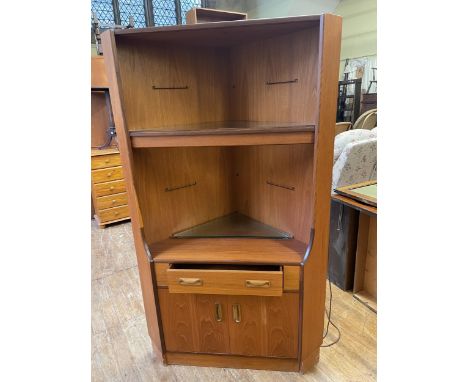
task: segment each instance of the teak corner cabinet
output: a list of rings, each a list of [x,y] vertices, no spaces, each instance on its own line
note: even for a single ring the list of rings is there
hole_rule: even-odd
[[[305,371],[317,364],[323,331],[328,244],[331,175],[341,32],[341,17],[322,15],[108,31],[102,35],[115,122],[121,153],[148,328],[154,350],[169,364]]]

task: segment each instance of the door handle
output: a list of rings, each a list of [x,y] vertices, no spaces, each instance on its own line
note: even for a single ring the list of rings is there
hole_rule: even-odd
[[[269,288],[271,283],[267,280],[246,280],[245,285],[246,287],[255,288]]]
[[[222,308],[221,304],[217,303],[215,303],[215,318],[217,322],[221,322],[222,320]]]
[[[188,286],[198,286],[203,285],[203,281],[199,278],[179,278],[178,281],[179,285]]]
[[[236,323],[240,323],[241,321],[241,313],[240,304],[234,304],[233,307],[233,318]]]

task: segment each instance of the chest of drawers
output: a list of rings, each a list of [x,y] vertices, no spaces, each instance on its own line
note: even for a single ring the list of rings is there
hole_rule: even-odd
[[[92,198],[94,206],[95,212],[94,216],[99,226],[103,228],[107,225],[112,223],[129,219],[129,212],[127,202],[127,192],[125,186],[119,152],[116,148],[111,148],[102,150],[92,150],[91,159]]]

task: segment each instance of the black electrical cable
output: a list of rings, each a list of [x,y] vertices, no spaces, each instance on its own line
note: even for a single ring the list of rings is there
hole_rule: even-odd
[[[92,149],[103,149],[109,147],[112,141],[113,137],[112,135],[108,135],[106,142],[102,145],[98,146],[92,146]]]
[[[92,149],[103,149],[109,147],[114,137],[116,136],[115,127],[111,126],[106,131],[107,137],[106,142],[102,145],[96,146],[92,146]]]
[[[327,337],[330,323],[337,331],[338,335],[337,339],[332,342],[328,344],[321,345],[321,347],[329,347],[339,342],[339,341],[341,337],[341,333],[339,329],[331,319],[332,305],[332,292],[331,283],[329,279],[328,278],[329,290],[329,307],[328,312],[326,308],[325,307],[325,311],[328,319],[326,329],[323,338],[324,339]]]

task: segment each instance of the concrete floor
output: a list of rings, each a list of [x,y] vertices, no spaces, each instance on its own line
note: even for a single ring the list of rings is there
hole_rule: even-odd
[[[269,381],[273,382],[300,381],[350,381],[363,382],[376,380],[376,315],[349,294],[333,286],[333,303],[332,314],[334,321],[341,331],[341,340],[335,345],[321,350],[320,362],[314,370],[306,374],[264,371],[194,367],[186,366],[164,366],[160,359],[155,358],[147,331],[139,282],[134,245],[130,223],[120,223],[101,230],[92,220],[92,381],[198,381],[202,382],[217,381]],[[326,343],[333,341],[336,337],[336,330],[331,327]]]

